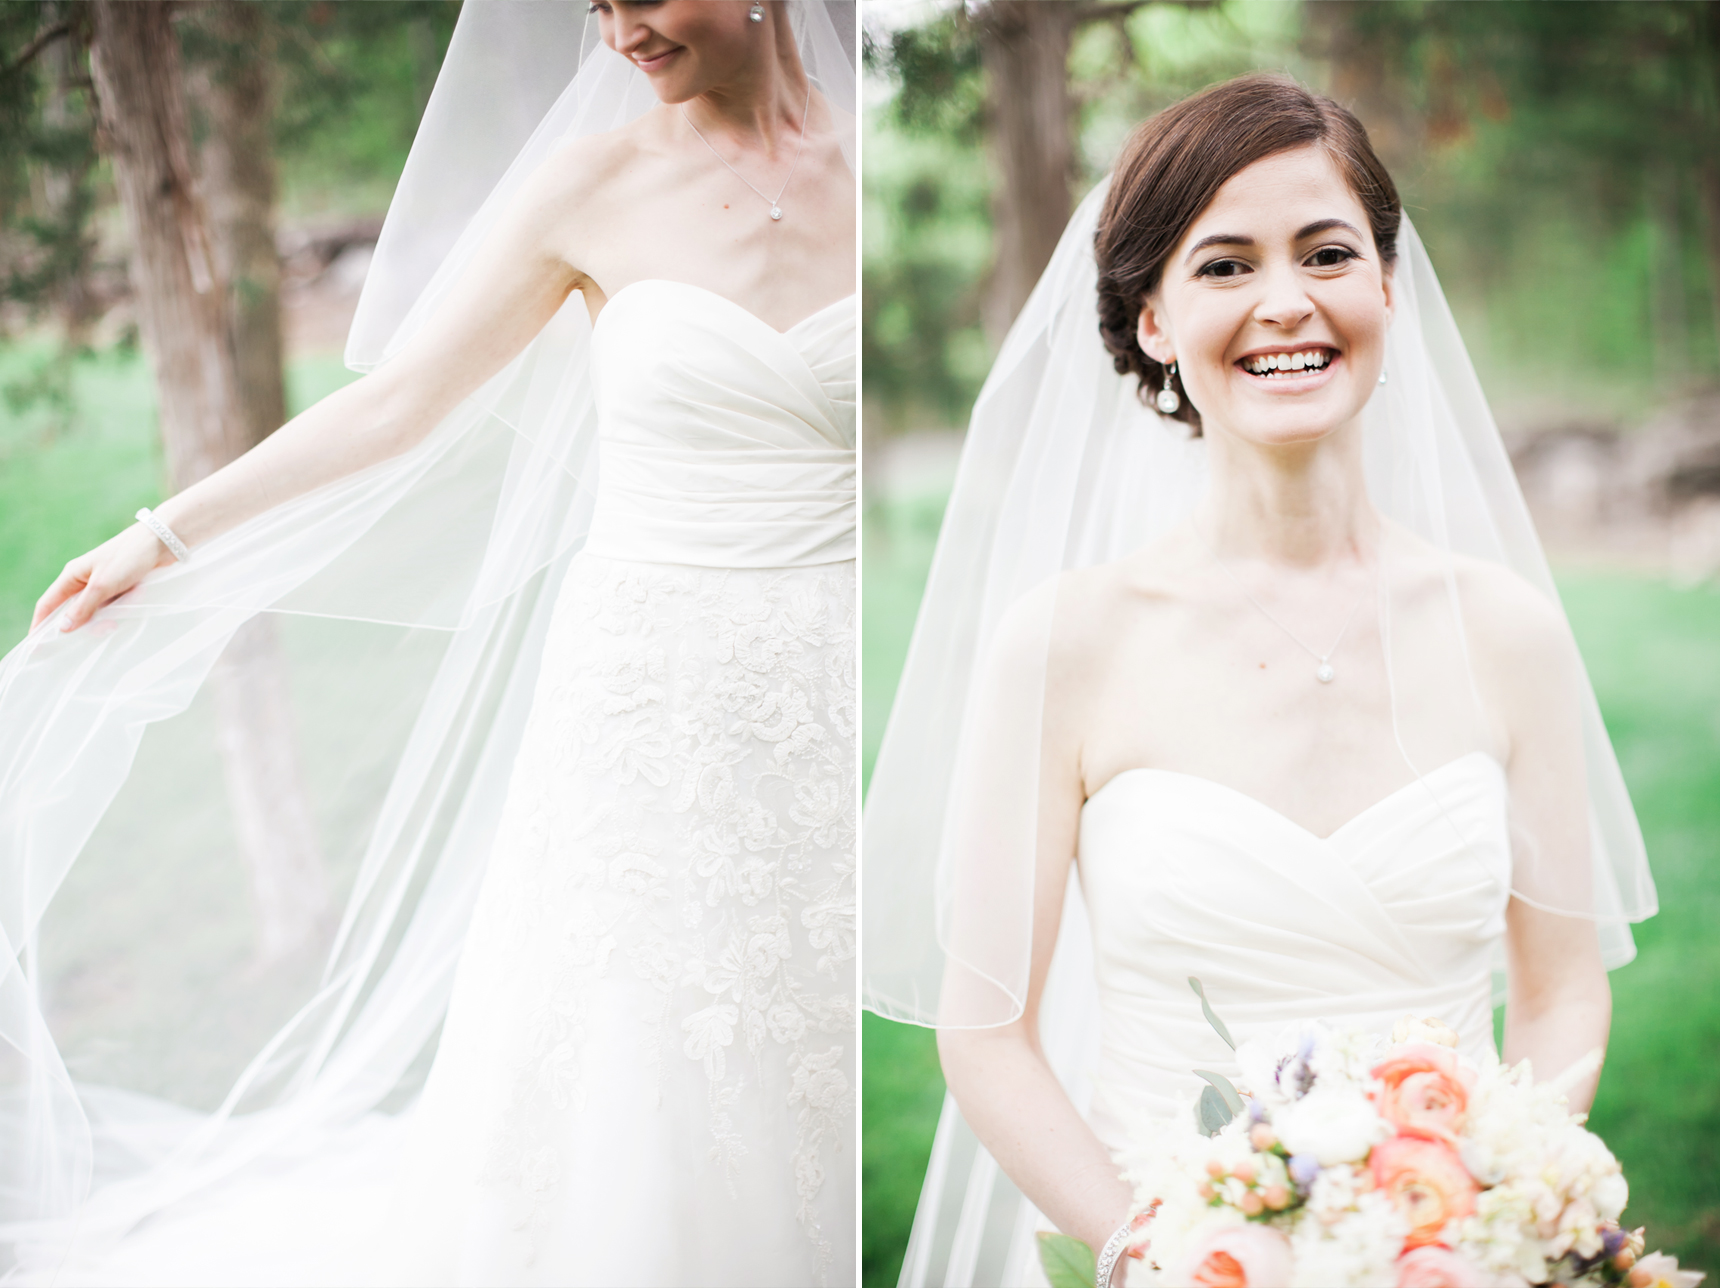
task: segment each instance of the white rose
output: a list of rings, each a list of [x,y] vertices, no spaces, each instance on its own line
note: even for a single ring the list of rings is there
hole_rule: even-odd
[[[1595,1208],[1603,1220],[1617,1220],[1627,1204],[1629,1195],[1628,1185],[1622,1174],[1614,1172],[1600,1178],[1595,1184],[1591,1198]]]
[[[1323,1166],[1362,1161],[1375,1144],[1393,1136],[1393,1127],[1380,1118],[1368,1101],[1355,1093],[1341,1089],[1328,1089],[1317,1085],[1308,1094],[1273,1114],[1272,1125],[1284,1148],[1291,1154],[1310,1154]]]

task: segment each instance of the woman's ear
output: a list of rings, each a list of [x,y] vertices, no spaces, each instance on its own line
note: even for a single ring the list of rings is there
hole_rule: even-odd
[[[1389,325],[1395,316],[1395,275],[1393,266],[1388,266],[1382,276],[1382,285],[1384,293],[1387,320]]]
[[[1137,322],[1136,336],[1138,345],[1147,356],[1162,364],[1167,364],[1174,359],[1176,350],[1175,342],[1166,327],[1161,303],[1155,294],[1148,296],[1143,300]]]

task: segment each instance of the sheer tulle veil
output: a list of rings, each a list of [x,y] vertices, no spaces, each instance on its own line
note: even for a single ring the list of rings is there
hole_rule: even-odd
[[[0,663],[0,1278],[52,1268],[74,1247],[93,1250],[184,1195],[349,1142],[376,1114],[409,1104],[428,1064],[529,705],[540,650],[562,574],[587,533],[596,479],[587,311],[575,296],[517,358],[407,453],[272,509],[159,572],[70,637],[45,622]],[[348,364],[362,371],[389,360],[440,302],[527,176],[566,139],[617,128],[657,103],[643,74],[601,44],[596,20],[568,3],[492,0],[465,6],[389,214],[348,344]],[[332,899],[323,930],[296,958],[258,960],[248,876],[225,783],[212,678],[254,621],[268,622],[277,656],[266,686],[294,734],[276,750],[283,778],[301,779]],[[802,62],[830,104],[851,166],[857,58],[853,4],[787,0]]]
[[[1020,1016],[1028,985],[1044,657],[1055,625],[1054,581],[1062,571],[1122,558],[1185,519],[1206,489],[1206,443],[1141,405],[1133,377],[1118,376],[1097,332],[1094,236],[1106,183],[1080,204],[1042,278],[1008,335],[975,408],[899,689],[870,785],[864,818],[862,956],[866,1007],[894,1020],[927,1025],[985,1028]],[[1431,774],[1454,721],[1474,718],[1473,684],[1456,569],[1475,559],[1505,566],[1556,606],[1558,594],[1480,386],[1421,241],[1406,218],[1400,234],[1386,372],[1364,415],[1364,468],[1373,505],[1445,568],[1438,648],[1392,636],[1403,607],[1381,593],[1378,626],[1389,675],[1391,726],[1378,732],[1414,780],[1438,796]],[[1638,825],[1587,678],[1578,693],[1592,842],[1587,855],[1557,857],[1513,817],[1513,895],[1596,926],[1609,968],[1635,955],[1629,924],[1656,909]],[[1028,1282],[1037,1219],[946,1102],[902,1283]],[[1081,889],[1074,877],[1040,1012],[1044,1049],[1080,1107],[1097,1047],[1097,1000]],[[1001,663],[992,647],[1007,622],[1014,653]],[[1419,700],[1432,691],[1459,695],[1449,704]]]

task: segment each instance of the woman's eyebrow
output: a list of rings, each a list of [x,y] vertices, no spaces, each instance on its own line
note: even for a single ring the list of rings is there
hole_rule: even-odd
[[[1256,244],[1253,238],[1243,234],[1221,233],[1206,236],[1192,246],[1185,259],[1185,263],[1193,259],[1200,251],[1213,246],[1252,246]],[[1361,232],[1343,219],[1330,218],[1314,221],[1297,231],[1295,241],[1301,241],[1319,234],[1337,229],[1345,230],[1360,238]]]
[[[1341,229],[1349,232],[1359,238],[1363,234],[1351,224],[1341,219],[1330,218],[1309,223],[1297,232],[1295,240],[1300,241],[1316,235],[1336,229]]]
[[[1240,234],[1226,234],[1211,235],[1203,238],[1192,247],[1185,259],[1185,263],[1192,259],[1201,251],[1213,245],[1252,246],[1256,243],[1253,238]]]

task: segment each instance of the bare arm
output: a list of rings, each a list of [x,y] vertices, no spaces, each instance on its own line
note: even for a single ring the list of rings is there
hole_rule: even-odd
[[[236,460],[164,502],[156,512],[188,546],[196,546],[275,505],[409,449],[528,344],[580,283],[579,275],[555,249],[554,232],[567,207],[566,167],[550,164],[534,178],[451,291],[444,304],[403,351],[383,367],[321,400]],[[32,627],[76,595],[62,627],[69,630],[85,624],[96,611],[172,558],[147,528],[136,525],[70,562],[37,604]]]
[[[1076,848],[1083,793],[1071,703],[1062,699],[1055,672],[1047,678],[1032,921],[1032,958],[1025,1012],[1012,1023],[993,1028],[939,1029],[939,1050],[947,1082],[969,1125],[1011,1179],[1059,1229],[1088,1243],[1097,1252],[1128,1215],[1133,1195],[1104,1146],[1075,1108],[1047,1062],[1039,1041],[1039,1008],[1059,928],[1069,870]],[[1036,673],[1044,662],[1034,630],[1010,629],[976,697],[982,711],[1004,709],[1017,693],[1038,693]],[[994,730],[978,729],[976,746],[995,746]],[[983,756],[973,772],[984,776],[996,771]]]
[[[1526,898],[1513,897],[1507,911],[1508,990],[1504,1058],[1511,1063],[1528,1057],[1539,1080],[1555,1078],[1594,1049],[1606,1047],[1612,1001],[1593,920],[1576,914],[1590,909],[1591,841],[1579,701],[1582,667],[1574,643],[1557,611],[1534,596],[1529,604],[1514,603],[1496,615],[1508,641],[1488,663],[1510,740],[1509,775],[1515,889]],[[1568,1092],[1573,1110],[1587,1112],[1600,1077],[1598,1069]]]

